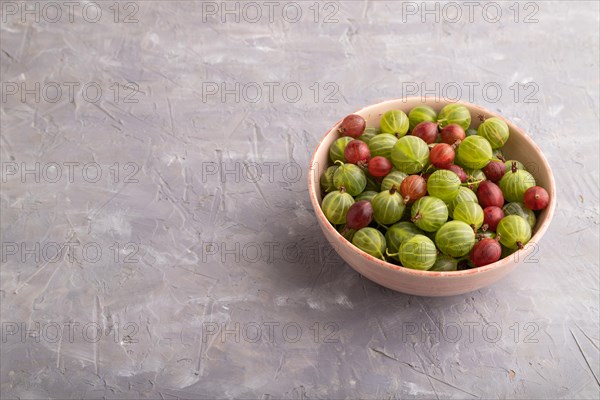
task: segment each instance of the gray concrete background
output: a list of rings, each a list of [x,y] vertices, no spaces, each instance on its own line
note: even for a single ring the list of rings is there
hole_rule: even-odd
[[[63,398],[263,398],[315,399],[338,398],[596,398],[600,397],[598,233],[599,9],[597,2],[497,2],[485,9],[458,1],[459,21],[454,5],[428,3],[434,14],[424,14],[421,3],[378,1],[257,3],[262,16],[258,22],[254,4],[228,2],[238,14],[226,14],[222,3],[137,1],[120,3],[100,2],[102,16],[92,2],[58,3],[61,12],[43,2],[27,2],[31,13],[22,14],[23,2],[2,2],[1,53],[2,260],[0,289],[2,328],[0,385],[2,399]],[[455,97],[458,86],[462,97],[496,111],[523,127],[546,153],[557,179],[559,199],[555,220],[538,247],[513,274],[491,287],[452,298],[419,298],[389,291],[360,277],[330,249],[316,223],[306,188],[307,166],[314,147],[332,124],[352,111],[372,103],[413,93]],[[494,24],[497,5],[503,14]],[[297,22],[296,5],[303,11]]]

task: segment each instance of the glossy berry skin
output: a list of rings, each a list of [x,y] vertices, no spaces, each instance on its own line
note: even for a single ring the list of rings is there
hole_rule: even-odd
[[[499,185],[508,202],[523,202],[525,192],[530,188],[536,186],[535,178],[527,171],[518,169],[513,166],[510,171],[506,172],[502,179],[500,180]]]
[[[458,175],[460,180],[461,180],[461,184],[467,181],[468,177],[467,173],[465,172],[463,168],[455,164],[451,164],[445,168],[453,172]]]
[[[419,228],[427,232],[436,232],[448,219],[448,209],[445,203],[441,200],[437,198],[429,196],[424,196],[413,204],[411,211],[411,221]]]
[[[332,224],[336,225],[345,224],[347,213],[354,201],[352,196],[343,190],[337,191],[338,190],[328,193],[323,199],[321,207],[323,212],[326,217]]]
[[[418,175],[410,175],[403,180],[400,186],[400,193],[405,203],[412,203],[417,200],[425,196],[427,192],[427,184],[424,178]]]
[[[483,210],[484,214],[484,226],[488,225],[487,226],[487,231],[496,231],[498,223],[504,218],[505,214],[501,208],[496,206],[488,206]]]
[[[459,177],[451,171],[443,169],[441,169],[434,172],[427,181],[427,190],[430,195],[438,198],[447,203],[449,203],[457,197],[461,184]]]
[[[370,201],[366,200],[361,200],[354,203],[349,209],[346,216],[346,225],[348,228],[358,230],[368,226],[372,222],[373,214],[373,208]]]
[[[526,220],[520,216],[516,215],[508,215],[500,221],[497,228],[497,232],[499,236],[499,240],[501,244],[510,249],[522,249],[526,243],[530,240],[532,233],[530,226]]]
[[[490,238],[486,238],[476,243],[473,248],[470,254],[470,260],[478,267],[479,267],[493,263],[499,260],[501,256],[502,250],[501,245],[494,239]]]
[[[480,169],[486,166],[493,156],[493,151],[488,141],[480,136],[476,135],[474,136],[470,136],[464,139],[457,148],[457,156],[456,154],[457,163],[462,166],[471,169]]]
[[[386,243],[384,235],[376,229],[368,227],[364,227],[355,233],[352,239],[352,243],[361,250],[374,257],[384,260],[384,256],[386,245]]]
[[[432,164],[436,167],[445,169],[450,166],[453,162],[455,157],[455,153],[454,149],[451,145],[444,143],[439,143],[434,146],[430,151],[429,158]]]
[[[504,175],[506,171],[505,164],[500,161],[494,161],[492,160],[482,169],[487,179],[495,183],[498,183]]]
[[[368,144],[372,157],[381,156],[390,159],[392,149],[397,141],[397,139],[394,135],[382,133],[375,136],[369,140]]]
[[[396,223],[401,219],[405,209],[405,206],[399,193],[397,193],[395,185],[388,191],[382,191],[372,199],[371,203],[373,207],[373,215],[376,222],[383,225],[388,225]]]
[[[467,223],[456,220],[455,220],[444,223],[435,234],[435,243],[442,253],[454,257],[461,257],[469,254],[475,242],[475,232]]]
[[[549,202],[549,196],[546,190],[539,186],[535,186],[528,189],[527,190],[524,195],[524,202],[525,206],[531,210],[543,210],[548,206]]]
[[[407,174],[415,174],[421,172],[427,163],[429,155],[429,149],[427,144],[421,139],[415,136],[409,135],[398,139],[391,150],[391,160],[395,168]]]
[[[471,121],[471,115],[468,109],[464,105],[456,103],[452,103],[443,107],[438,116],[437,122],[439,123],[442,128],[450,124],[457,124],[461,126],[465,130],[469,128]]]
[[[403,137],[408,132],[409,128],[409,119],[407,115],[401,110],[388,110],[381,118],[380,123],[380,127],[382,132],[394,135],[398,138]]]
[[[504,203],[504,197],[502,192],[499,186],[489,180],[485,180],[479,184],[477,191],[477,196],[480,204],[482,208],[486,208],[490,206],[502,207]]]
[[[374,177],[384,177],[389,174],[392,168],[392,164],[387,158],[380,156],[376,156],[369,160],[368,165],[368,170],[370,174]]]
[[[496,117],[492,117],[485,120],[479,127],[476,133],[489,141],[493,149],[497,149],[502,147],[505,144],[509,137],[509,130],[508,125],[504,121]]]
[[[434,265],[437,255],[437,251],[434,242],[426,236],[417,234],[402,244],[399,249],[399,258],[402,265],[406,268],[421,270],[428,270]]]
[[[435,143],[438,136],[438,124],[434,122],[425,121],[420,123],[415,127],[411,133],[412,135],[420,138],[428,144]]]
[[[344,156],[347,162],[358,165],[366,165],[370,158],[371,154],[368,146],[365,142],[358,140],[351,140],[346,146],[344,150]]]
[[[358,195],[364,191],[366,186],[366,175],[361,168],[353,164],[337,162],[342,165],[333,173],[333,184],[336,189],[340,189],[344,187],[346,192],[352,196]]]
[[[441,130],[441,139],[442,143],[445,143],[451,145],[455,144],[457,141],[461,141],[465,139],[466,135],[465,131],[460,125],[456,124],[450,124],[446,126]]]
[[[338,130],[342,136],[348,136],[356,139],[361,136],[364,132],[366,127],[366,120],[359,115],[355,114],[350,114],[344,118]]]

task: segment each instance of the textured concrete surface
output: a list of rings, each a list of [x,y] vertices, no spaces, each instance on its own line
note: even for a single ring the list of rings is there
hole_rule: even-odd
[[[2,2],[1,50],[2,90],[1,130],[2,186],[1,194],[2,260],[0,289],[2,329],[0,385],[2,399],[64,398],[291,398],[598,398],[600,394],[598,232],[599,46],[599,8],[597,2],[506,2],[483,5],[428,3],[434,14],[424,14],[421,3],[374,1],[272,3],[122,2],[27,3]],[[493,109],[526,129],[549,157],[560,189],[555,221],[539,246],[514,273],[492,287],[454,298],[420,298],[392,292],[362,278],[341,261],[325,242],[317,225],[306,190],[307,165],[316,144],[334,122],[364,105],[413,93],[455,97],[459,87],[463,98]],[[497,4],[503,14],[495,24]]]

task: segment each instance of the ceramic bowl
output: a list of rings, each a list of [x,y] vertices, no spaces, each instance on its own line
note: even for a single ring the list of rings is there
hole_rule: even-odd
[[[552,220],[556,204],[555,183],[551,168],[541,150],[525,132],[508,120],[481,107],[464,102],[459,102],[468,108],[472,116],[472,127],[477,128],[480,122],[477,116],[492,117],[500,117],[506,121],[510,129],[510,137],[502,150],[507,159],[515,159],[524,163],[535,178],[538,185],[544,187],[550,195],[550,205],[539,214],[530,242],[522,249],[510,256],[488,265],[474,269],[446,272],[435,272],[414,270],[398,266],[373,257],[360,250],[345,239],[327,220],[320,207],[322,199],[319,178],[330,163],[328,156],[330,146],[339,136],[337,131],[341,120],[332,127],[318,145],[311,160],[308,186],[310,198],[319,224],[326,238],[341,257],[356,271],[367,278],[390,289],[409,294],[423,296],[447,296],[461,294],[476,290],[494,283],[509,273],[529,255],[533,253]],[[368,126],[378,126],[380,116],[388,110],[399,109],[407,113],[414,107],[421,104],[426,104],[438,111],[450,101],[414,97],[387,101],[366,107],[356,112],[368,120]]]

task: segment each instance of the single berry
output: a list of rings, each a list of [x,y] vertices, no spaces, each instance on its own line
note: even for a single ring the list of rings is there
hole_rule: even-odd
[[[488,206],[483,210],[484,214],[484,223],[483,227],[484,227],[489,231],[496,231],[498,223],[504,218],[505,214],[501,208],[496,206]]]
[[[484,208],[491,206],[503,207],[504,202],[504,198],[503,193],[497,185],[489,180],[485,180],[479,184],[477,191],[477,195],[480,205]]]
[[[366,165],[370,158],[371,154],[368,146],[365,142],[358,140],[351,140],[346,146],[344,150],[344,156],[347,162],[361,166]]]
[[[427,191],[427,184],[424,178],[418,175],[410,175],[403,180],[400,186],[400,193],[403,198],[404,203],[412,203],[426,195]]]
[[[468,109],[464,105],[456,103],[450,103],[443,107],[438,116],[437,121],[440,125],[442,129],[443,128],[450,124],[457,124],[461,126],[465,130],[469,128],[471,121],[471,115]]]
[[[387,158],[380,156],[376,156],[369,160],[368,165],[368,170],[370,174],[374,177],[384,177],[389,174],[392,168],[392,164]]]
[[[535,186],[528,189],[527,190],[524,195],[524,202],[525,206],[531,210],[543,210],[548,206],[549,202],[549,196],[546,190],[539,186]]]
[[[454,149],[451,145],[444,143],[439,143],[434,146],[430,151],[429,158],[431,162],[435,167],[440,168],[446,168],[450,166],[453,162],[455,157],[455,153]]]
[[[438,136],[438,124],[434,122],[425,121],[420,123],[415,127],[411,133],[412,135],[420,138],[428,144],[436,143],[435,142]]]
[[[496,239],[489,238],[485,238],[475,244],[470,254],[470,260],[478,267],[479,267],[493,263],[499,260],[501,256],[502,250],[501,246]]]
[[[495,183],[498,183],[504,175],[506,170],[504,163],[500,161],[496,161],[492,160],[482,170],[486,176],[487,179]]]
[[[460,125],[456,124],[450,124],[446,126],[441,130],[441,141],[447,144],[452,145],[465,139],[466,137],[465,131]]]
[[[346,225],[349,229],[353,229],[358,230],[368,226],[372,222],[373,212],[373,208],[370,201],[366,200],[361,200],[354,203],[349,209],[346,216]]]
[[[365,130],[366,126],[366,120],[362,116],[355,114],[350,114],[344,118],[338,130],[342,136],[348,136],[356,139],[362,135]]]

